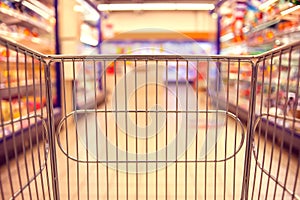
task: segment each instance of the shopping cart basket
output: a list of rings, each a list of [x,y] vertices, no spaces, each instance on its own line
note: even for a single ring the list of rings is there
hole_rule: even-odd
[[[44,55],[10,41],[0,38],[0,45],[4,53],[0,60],[1,74],[0,104],[1,122],[1,154],[0,193],[1,199],[175,199],[299,199],[300,194],[299,111],[299,84],[300,42],[288,45],[257,56],[156,55],[90,55],[84,56]]]

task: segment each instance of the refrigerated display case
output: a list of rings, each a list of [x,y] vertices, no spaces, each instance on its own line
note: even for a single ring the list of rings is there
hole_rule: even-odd
[[[229,83],[224,83],[224,85],[228,85],[234,95],[230,95],[231,103],[231,110],[239,109],[239,116],[246,121],[248,114],[250,88],[253,82],[251,82],[252,70],[256,66],[258,76],[255,93],[256,97],[256,114],[257,118],[262,117],[260,129],[264,129],[267,132],[278,132],[276,140],[286,140],[290,143],[293,139],[296,144],[300,144],[300,123],[293,121],[289,121],[289,117],[299,119],[298,113],[300,109],[299,77],[300,53],[298,49],[290,49],[290,51],[283,52],[261,60],[254,63],[242,63],[239,65],[231,63],[229,68],[220,68],[223,74],[229,74]],[[222,55],[253,55],[260,54],[284,45],[299,41],[300,37],[300,25],[299,21],[300,17],[300,6],[285,0],[275,1],[266,0],[262,1],[251,0],[253,1],[223,1],[215,11],[220,17],[220,46]],[[235,100],[237,95],[243,103],[237,109]],[[238,28],[234,25],[239,21],[238,34],[234,32]],[[239,17],[242,12],[243,17]],[[273,93],[278,95],[274,96]],[[273,117],[268,116],[273,115]]]
[[[217,53],[216,52],[215,46],[214,42],[206,41],[196,41],[190,38],[186,37],[185,39],[176,40],[172,39],[166,40],[154,40],[150,41],[142,40],[116,40],[112,39],[104,41],[101,45],[101,50],[103,54],[127,54],[148,55],[159,54],[163,55],[182,54],[180,55],[197,54],[209,55]],[[168,63],[168,67],[169,73],[168,80],[164,81],[172,82],[176,82],[176,69],[177,65],[175,61]],[[188,75],[189,82],[195,82],[197,76],[197,72],[196,61],[193,65],[189,66]],[[186,69],[184,65],[179,63],[178,68],[179,72],[178,76],[179,82],[186,80]],[[111,65],[107,71],[113,74],[114,70],[121,71],[122,67],[115,66]],[[134,63],[129,63],[126,65],[130,66],[131,64],[134,65]]]
[[[38,113],[45,120],[46,98],[45,83],[44,76],[46,63],[42,62],[40,58],[31,55],[31,49],[46,54],[53,54],[55,51],[55,38],[54,31],[55,21],[54,7],[50,1],[23,0],[25,1],[4,0],[0,2],[0,37],[7,39],[11,41],[25,46],[30,49],[24,51],[20,49],[13,49],[6,44],[0,44],[0,103],[2,108],[5,112],[1,113],[0,144],[0,153],[1,161],[5,162],[3,142],[5,142],[7,147],[6,151],[10,151],[14,146],[18,146],[21,137],[26,138],[32,145],[36,139],[36,133],[40,138],[42,119],[32,118],[30,116]],[[57,71],[53,70],[51,79],[52,83],[52,99],[54,107],[55,118],[60,118],[60,109],[58,99],[59,94],[57,88],[58,82],[56,78]],[[25,148],[20,145],[20,149]]]
[[[102,68],[101,63],[97,64],[97,69],[95,73],[94,68],[94,62],[87,62],[85,63],[76,63],[76,77],[75,82],[76,96],[75,105],[78,109],[82,109],[93,108],[104,101],[105,95],[102,89],[101,84],[101,78]],[[80,11],[82,14],[82,22],[80,26],[80,43],[78,47],[78,54],[85,55],[95,55],[100,53],[101,34],[100,30],[101,22],[100,15],[93,4],[88,1],[78,0],[77,2],[80,7]],[[94,91],[96,91],[96,98],[94,98]],[[95,79],[97,79],[96,86],[95,84]]]

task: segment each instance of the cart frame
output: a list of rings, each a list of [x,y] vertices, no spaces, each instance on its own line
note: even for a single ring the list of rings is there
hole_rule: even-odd
[[[300,41],[274,49],[268,52],[254,56],[234,56],[208,55],[45,55],[27,48],[21,45],[3,38],[0,38],[0,45],[11,51],[15,51],[21,54],[31,56],[40,61],[44,68],[45,85],[46,105],[46,116],[42,116],[44,127],[45,134],[47,135],[45,139],[47,146],[46,150],[49,154],[49,159],[47,161],[48,153],[44,161],[44,165],[50,165],[49,171],[51,178],[47,177],[51,183],[50,190],[53,193],[48,196],[56,200],[61,199],[60,190],[60,180],[57,153],[61,150],[70,162],[76,162],[77,166],[81,163],[85,164],[88,171],[89,165],[107,164],[110,162],[116,164],[116,165],[124,163],[128,165],[131,163],[137,164],[138,161],[129,161],[128,159],[124,161],[115,160],[111,161],[108,160],[104,161],[97,158],[93,160],[89,160],[88,155],[86,159],[72,156],[68,149],[64,149],[64,146],[60,140],[60,133],[63,132],[68,124],[68,118],[73,117],[77,115],[91,113],[97,115],[102,113],[106,114],[111,113],[117,116],[117,113],[125,112],[127,114],[133,113],[137,115],[138,112],[145,113],[152,113],[158,116],[160,112],[164,114],[172,113],[187,113],[186,115],[194,113],[210,115],[209,114],[223,113],[226,117],[226,124],[229,117],[241,128],[241,149],[243,145],[245,149],[244,156],[242,188],[239,194],[241,199],[251,199],[255,190],[254,185],[256,182],[256,171],[259,168],[268,179],[268,185],[270,180],[275,182],[275,192],[278,185],[283,191],[282,199],[286,198],[285,197],[284,193],[287,193],[291,199],[299,199],[299,195],[297,192],[298,185],[299,163],[296,169],[296,177],[294,183],[293,188],[288,188],[286,183],[287,181],[288,171],[286,174],[285,180],[282,184],[279,177],[271,174],[271,166],[268,170],[260,156],[265,153],[258,152],[260,148],[255,144],[258,140],[258,146],[261,144],[259,139],[255,139],[257,131],[261,132],[262,127],[269,127],[269,125],[265,126],[260,124],[265,120],[263,119],[275,118],[275,122],[279,120],[283,120],[283,127],[287,123],[298,124],[300,120],[295,117],[295,113],[289,117],[285,114],[279,118],[277,115],[277,110],[273,115],[269,110],[261,111],[259,115],[257,113],[257,103],[260,97],[258,94],[260,88],[261,82],[260,78],[269,76],[268,75],[259,73],[260,67],[270,61],[271,69],[274,61],[278,58],[279,66],[284,60],[283,56],[288,55],[288,64],[291,68],[291,63],[294,58],[300,60]],[[178,94],[178,63],[184,62],[188,63],[193,62],[221,63],[229,68],[230,64],[234,63],[238,65],[239,69],[241,68],[241,63],[248,63],[251,67],[251,77],[250,84],[249,105],[248,110],[246,134],[244,132],[240,117],[241,113],[236,113],[229,111],[229,106],[226,102],[223,108],[218,100],[218,109],[205,109],[199,109],[197,105],[197,110],[190,109],[187,107],[180,111],[178,105],[176,106],[174,111],[166,109],[166,111],[160,111],[157,106],[154,110],[148,109],[145,105],[145,110],[141,109],[140,110],[136,107],[131,110],[125,106],[123,111],[121,108],[117,109],[117,100],[115,100],[115,110],[107,108],[105,102],[105,110],[100,111],[97,107],[78,109],[73,106],[70,111],[67,111],[66,99],[67,95],[65,89],[62,89],[62,96],[64,96],[62,103],[63,113],[59,124],[55,118],[52,95],[53,91],[52,69],[55,64],[59,63],[62,71],[60,75],[61,81],[65,82],[67,78],[65,76],[66,71],[70,70],[74,70],[75,63],[80,63],[84,66],[91,62],[95,69],[95,68],[104,64],[111,63],[115,64],[115,66],[119,63],[123,63],[124,74],[128,73],[126,63],[131,62],[136,63],[140,61],[145,63],[146,67],[148,67],[148,63],[154,63],[154,67],[156,70],[156,74],[161,73],[157,70],[159,66],[155,63],[164,62],[164,63],[177,62],[177,80],[175,89]],[[228,162],[226,161],[232,158],[226,154],[225,158],[209,160],[188,160],[187,156],[182,162],[187,165],[188,162],[195,163],[209,163]],[[288,154],[288,158],[293,157],[294,147],[293,143],[287,147]],[[32,183],[28,183],[11,197],[13,199],[19,196],[25,188],[29,186]],[[142,160],[141,163],[156,164],[156,168],[159,165],[156,157],[156,161]],[[296,95],[296,100],[298,100],[299,82],[299,78],[296,77],[297,86]],[[161,160],[161,162],[172,163],[176,162],[180,163],[180,160]],[[9,69],[10,62],[7,55],[7,60],[4,61],[5,65]],[[281,142],[280,145],[281,147],[279,152],[284,151],[285,142]],[[275,148],[275,136],[271,136],[272,142],[272,148]],[[38,174],[32,178],[35,179],[45,169],[40,167]],[[8,124],[16,123],[16,121],[10,121],[6,123],[1,122],[3,127]],[[252,170],[253,162],[257,166],[254,176]],[[229,70],[226,71],[225,78],[229,81]],[[233,158],[240,150],[239,148],[235,148],[236,152],[233,152]],[[298,162],[300,163],[299,153],[296,152]],[[295,136],[297,133],[293,130],[290,135]],[[105,76],[102,70],[102,78],[107,79],[106,74]],[[271,83],[266,82],[267,87],[272,87]],[[106,80],[102,80],[105,86],[98,86],[101,87],[106,87]],[[190,83],[187,81],[183,83],[188,87]],[[225,94],[229,94],[230,90],[226,90],[225,86]],[[158,89],[157,79],[156,81],[156,94]],[[126,85],[127,81],[129,81],[125,79],[125,88],[130,86]],[[88,181],[87,190],[89,191],[90,185]],[[298,67],[298,74],[300,74],[300,64]],[[287,79],[287,86],[289,89],[289,79]],[[146,74],[146,80],[151,76]],[[197,86],[199,80],[197,79],[195,83]],[[150,89],[146,87],[146,94]],[[136,70],[134,76],[138,76]],[[75,117],[75,125],[78,119]],[[128,125],[126,120],[126,130],[128,129],[127,125]],[[9,163],[8,157],[5,163]],[[27,116],[30,117],[39,117],[38,115],[36,116]],[[117,72],[112,75],[116,77]],[[265,135],[264,134],[264,138],[270,137]],[[75,82],[71,84],[75,87]],[[4,137],[4,141],[9,140]],[[266,189],[267,191],[269,188],[269,184]],[[94,88],[97,88],[96,83],[95,84]],[[158,96],[155,101],[158,102]],[[262,192],[260,188],[258,193]],[[118,195],[116,199],[121,198]],[[271,94],[267,93],[270,98]],[[270,76],[272,79],[272,71]],[[116,78],[114,85],[116,86]],[[263,105],[262,101],[259,105]],[[276,108],[280,107],[276,104]],[[0,182],[1,188],[3,184]],[[146,193],[148,193],[148,189],[146,189]],[[166,74],[169,74],[166,69]],[[188,194],[185,194],[186,199]],[[63,84],[62,87],[67,86]],[[125,92],[125,99],[127,94]],[[145,123],[148,125],[149,121]],[[245,143],[244,141],[243,137],[245,137]],[[97,185],[99,181],[97,178]],[[156,187],[158,187],[157,182],[156,183]],[[273,199],[275,199],[275,194],[274,195]],[[217,63],[217,69],[219,67]],[[75,76],[73,71],[73,77]],[[146,105],[148,104],[146,99]],[[95,76],[94,83],[96,80]],[[278,95],[279,88],[277,92]],[[226,97],[228,102],[228,97]],[[208,128],[206,124],[206,129]],[[226,173],[226,168],[224,173]],[[266,194],[266,199],[268,198]]]

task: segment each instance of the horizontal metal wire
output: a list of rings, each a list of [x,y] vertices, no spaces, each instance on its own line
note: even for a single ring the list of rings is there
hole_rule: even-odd
[[[78,59],[91,60],[99,60],[97,59],[106,60],[113,60],[117,59],[124,60],[159,60],[163,59],[172,60],[184,60],[189,59],[189,60],[216,59],[232,60],[233,61],[238,60],[243,61],[249,61],[258,59],[265,58],[272,55],[273,56],[281,54],[287,52],[292,49],[300,49],[300,41],[298,41],[285,45],[276,48],[267,52],[258,55],[250,56],[244,55],[234,56],[228,55],[224,56],[218,55],[102,55],[104,54],[98,55],[76,55],[78,54],[70,55],[46,55],[39,52],[33,50],[11,40],[9,40],[0,36],[0,44],[5,46],[9,45],[9,48],[13,50],[18,50],[19,52],[28,53],[43,59],[51,60],[51,62],[64,61],[73,61]]]
[[[150,162],[148,163],[155,162],[159,162],[157,163],[164,162],[170,163],[175,162],[200,162],[208,162],[206,163],[213,162],[224,162],[228,160],[233,158],[241,149],[243,145],[245,138],[245,129],[242,122],[240,120],[237,116],[230,112],[223,110],[197,110],[199,111],[194,111],[194,113],[203,114],[208,113],[221,114],[219,113],[225,114],[237,122],[241,129],[241,138],[240,143],[237,147],[235,152],[227,157],[223,159],[215,160],[193,160],[195,161],[189,160],[182,161],[174,160],[156,160],[150,161],[152,160],[143,161],[146,162]],[[125,162],[132,163],[137,163],[144,162],[141,160],[137,161],[133,161],[127,160],[129,161],[115,160],[116,161],[109,160],[105,161],[95,160],[86,161],[84,160],[80,160],[77,158],[73,157],[68,154],[67,150],[64,149],[62,144],[60,140],[60,136],[63,126],[68,118],[74,115],[80,114],[95,113],[101,113],[104,111],[102,110],[96,110],[91,109],[87,110],[79,110],[73,111],[69,113],[64,117],[62,118],[57,127],[57,131],[56,131],[58,146],[59,146],[61,151],[70,159],[77,162],[84,163],[127,163]],[[210,125],[207,124],[206,127],[208,128]]]

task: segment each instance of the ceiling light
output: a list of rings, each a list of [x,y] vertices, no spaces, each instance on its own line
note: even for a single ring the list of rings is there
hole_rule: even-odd
[[[96,9],[95,9],[85,1],[83,0],[76,0],[76,2],[80,4],[81,8],[80,8],[77,6],[76,6],[72,9],[76,11],[83,12],[84,14],[85,20],[89,21],[93,21],[97,22],[99,20],[100,16]]]
[[[299,9],[300,9],[300,5],[296,5],[298,6],[295,6],[281,12],[280,14],[283,16],[291,13]]]
[[[80,5],[74,5],[73,9],[75,12],[79,12],[83,13],[84,12],[84,8]]]
[[[133,4],[99,4],[98,6],[98,10],[103,11],[125,11],[144,10],[211,10],[215,9],[213,4],[197,3],[199,4],[185,3],[145,3],[135,4],[131,3]]]
[[[220,38],[221,43],[222,42],[225,42],[230,40],[234,38],[234,34],[233,33],[229,33],[225,35]]]
[[[47,19],[49,19],[51,16],[49,13],[44,10],[42,10],[42,9],[27,1],[22,1],[22,4],[26,7],[32,10],[33,11],[34,11],[44,18]]]
[[[53,9],[49,7],[48,7],[40,2],[41,1],[35,0],[30,0],[30,2],[46,12],[50,15],[53,16],[55,15],[54,9]]]
[[[263,3],[259,6],[259,10],[263,10],[268,8],[274,3],[278,1],[279,0],[269,0]]]

